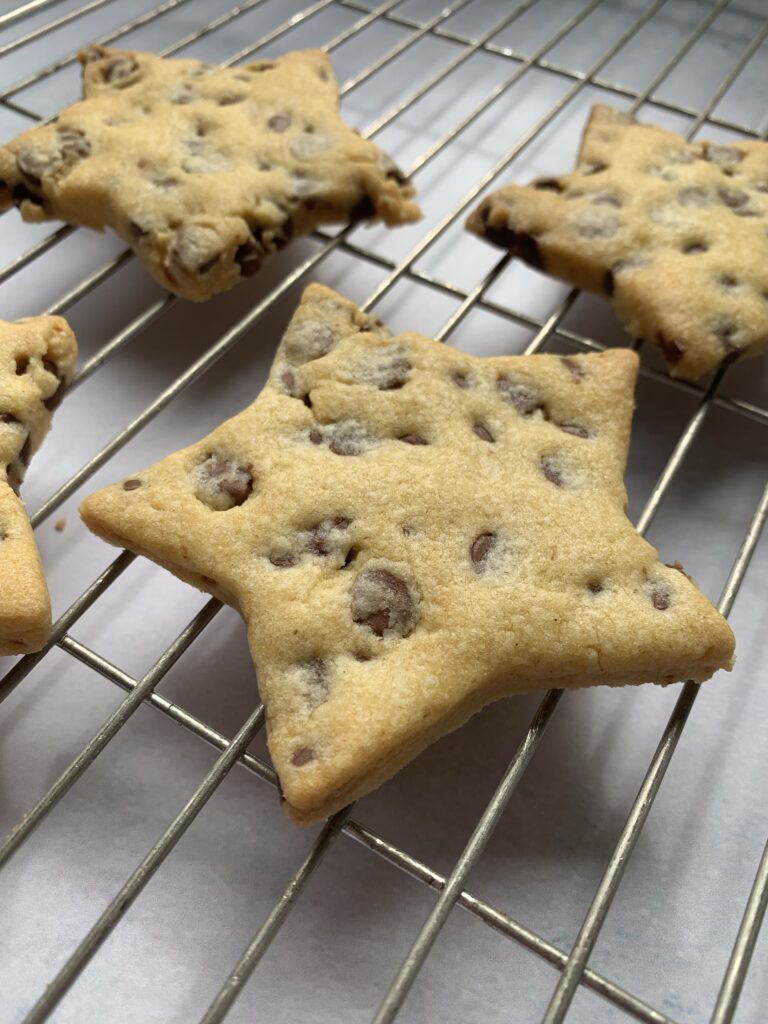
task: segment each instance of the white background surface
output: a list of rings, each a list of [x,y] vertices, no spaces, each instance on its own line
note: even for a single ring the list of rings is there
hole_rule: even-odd
[[[681,1022],[705,1021],[711,1010],[768,828],[766,793],[768,698],[766,652],[768,539],[763,537],[734,610],[739,666],[704,686],[591,960],[592,966]],[[271,787],[236,767],[52,1017],[57,1024],[183,1024],[197,1020],[302,859],[316,834],[288,823]],[[210,747],[149,708],[142,707],[0,875],[0,1024],[19,1021],[216,758]],[[467,888],[564,949],[573,941],[680,688],[647,688],[567,694]],[[308,886],[229,1018],[234,1024],[353,1024],[369,1020],[435,898],[434,894],[342,835]],[[296,242],[256,278],[200,307],[179,301],[63,403],[23,492],[32,511],[319,244]],[[435,746],[354,810],[355,817],[443,873],[449,871],[531,719],[538,697],[500,702]],[[764,483],[767,428],[713,407],[649,533],[666,562],[678,558],[716,601]],[[55,649],[4,704],[0,716],[0,828],[4,834],[35,803],[123,697],[121,690]],[[557,976],[550,966],[456,908],[399,1018],[408,1024],[524,1024],[540,1020]],[[394,232],[358,229],[353,240],[399,261],[570,86],[573,80],[534,68],[416,177],[425,220]],[[301,290],[298,286],[196,384],[189,388],[84,486],[83,495],[189,443],[252,400],[264,380],[275,345]],[[71,633],[136,677],[144,673],[206,599],[144,560],[137,560]],[[225,608],[163,681],[158,690],[231,737],[258,698],[241,622]],[[516,69],[517,63],[487,52],[476,54],[377,139],[406,167]],[[78,231],[0,288],[0,317],[37,314],[123,247],[115,238]],[[642,378],[627,480],[636,517],[697,402],[694,395]],[[672,101],[701,107],[759,27],[763,0],[738,0],[658,91]],[[57,616],[116,555],[78,523],[79,493],[37,531]],[[133,261],[70,310],[84,360],[162,294]],[[610,80],[641,90],[711,8],[707,0],[672,0],[602,72]],[[364,128],[459,52],[457,45],[428,35],[344,100],[346,120]],[[120,0],[0,60],[0,88],[155,5],[155,0]],[[588,85],[493,184],[569,169],[589,103],[611,94]],[[546,56],[569,69],[583,71],[647,8],[643,0],[609,0]],[[416,265],[468,290],[480,281],[499,255],[461,231],[462,217]],[[391,328],[436,332],[455,308],[456,300],[404,279],[375,309]],[[213,61],[225,59],[303,7],[301,0],[269,0],[183,52]],[[567,293],[563,287],[515,264],[503,273],[490,295],[508,307],[544,319]],[[123,39],[127,46],[158,50],[232,7],[231,0],[192,0]],[[477,354],[521,351],[533,332],[477,310],[448,339]],[[584,3],[544,0],[494,39],[528,56]],[[764,46],[715,111],[762,130],[768,95]],[[409,33],[393,23],[376,23],[333,52],[340,82],[357,73]],[[381,267],[334,253],[311,276],[362,302],[385,274]],[[327,41],[361,15],[334,4],[266,48],[259,56]],[[581,296],[565,325],[608,343],[627,341],[605,301]],[[78,70],[70,66],[14,99],[46,116],[79,94]],[[768,988],[764,935],[736,1019],[741,1024],[765,1022]],[[723,392],[766,405],[768,364],[765,359],[736,366],[727,375]],[[0,267],[52,229],[25,225],[14,211],[0,219]],[[512,9],[512,4],[473,0],[447,25],[477,36]],[[583,1024],[613,1024],[629,1017],[582,989],[567,1020]],[[641,116],[684,131],[685,119],[646,105]],[[437,13],[439,3],[405,0],[397,10],[420,18]],[[30,123],[0,107],[0,139]],[[53,17],[51,13],[23,22],[24,31]],[[656,353],[643,352],[646,365],[660,366]],[[64,0],[56,15],[80,5]],[[547,350],[569,351],[555,338]]]

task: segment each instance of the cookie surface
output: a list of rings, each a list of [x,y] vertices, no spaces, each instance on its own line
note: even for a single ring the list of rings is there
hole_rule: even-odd
[[[554,178],[540,179],[527,186],[507,186],[487,197],[468,219],[467,228],[492,243],[515,253],[527,263],[578,288],[608,295],[630,335],[659,345],[672,375],[697,379],[724,364],[768,350],[768,142],[740,141],[726,146],[705,142],[686,143],[680,136],[599,104],[593,108],[582,142],[576,171]]]
[[[11,323],[0,321],[0,655],[13,655],[38,650],[48,637],[51,618],[49,597],[32,530],[18,493],[26,468],[49,428],[52,414],[72,378],[76,356],[75,338],[65,321],[58,317],[38,317]]]
[[[322,51],[308,50],[225,69],[189,59],[163,59],[153,54],[96,47],[82,53],[84,99],[61,112],[56,122],[27,131],[0,149],[0,209],[16,204],[27,221],[58,219],[99,230],[110,226],[132,248],[158,283],[183,297],[201,301],[255,273],[265,258],[296,235],[305,234],[320,224],[379,219],[391,226],[419,219],[419,209],[411,200],[414,191],[397,167],[374,143],[363,139],[339,118],[339,91],[328,56]]]
[[[637,535],[625,515],[624,471],[638,359],[626,349],[575,357],[548,355],[476,358],[412,333],[392,337],[379,323],[327,288],[309,286],[279,346],[269,381],[256,402],[199,442],[86,499],[80,511],[87,525],[104,539],[150,557],[180,577],[241,610],[268,715],[269,748],[293,819],[314,822],[380,784],[425,747],[497,697],[544,688],[704,679],[731,662],[734,640],[726,622],[682,572],[659,563],[654,549]]]

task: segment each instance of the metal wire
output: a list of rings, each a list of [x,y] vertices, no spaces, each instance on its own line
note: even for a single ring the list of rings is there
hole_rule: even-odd
[[[529,58],[495,43],[493,37],[540,1],[526,0],[476,39],[456,32],[444,22],[470,1],[459,0],[424,22],[399,12],[400,0],[390,0],[371,10],[353,0],[317,0],[224,63],[235,64],[331,5],[359,11],[364,15],[323,47],[330,51],[380,18],[410,29],[411,33],[344,85],[342,93],[357,87],[428,34],[462,47],[443,68],[367,127],[366,138],[379,133],[480,49],[504,56],[516,65],[510,76],[415,161],[409,173],[418,173],[485,112],[493,101],[535,67],[573,80],[569,90],[398,264],[351,242],[349,228],[330,239],[320,236],[321,246],[200,357],[38,509],[31,521],[37,526],[182,391],[205,372],[305,274],[337,248],[383,267],[387,274],[363,306],[369,310],[403,277],[459,299],[458,305],[436,336],[444,340],[473,308],[480,308],[534,330],[527,352],[539,351],[554,336],[581,348],[600,349],[599,343],[561,326],[578,293],[574,291],[543,323],[491,300],[485,294],[510,260],[503,255],[480,283],[468,292],[416,268],[414,264],[587,84],[633,99],[632,110],[647,102],[692,117],[690,137],[706,122],[760,138],[756,130],[713,116],[713,111],[768,35],[766,21],[701,111],[656,98],[655,91],[727,8],[730,0],[718,0],[650,84],[638,92],[600,78],[600,71],[669,0],[653,1],[585,73],[557,66],[546,55],[603,1],[590,0]],[[326,825],[201,1020],[206,1024],[222,1021],[337,835],[347,835],[440,895],[375,1018],[377,1024],[393,1020],[452,907],[457,904],[562,971],[545,1018],[546,1024],[562,1021],[579,983],[587,986],[636,1019],[654,1024],[676,1024],[672,1019],[589,968],[586,964],[699,689],[691,682],[683,688],[570,955],[566,954],[464,889],[465,878],[478,859],[562,696],[555,690],[545,696],[525,736],[448,880],[341,812]],[[138,681],[69,635],[69,630],[134,560],[124,551],[57,620],[46,648],[17,662],[0,682],[0,702],[17,687],[55,644],[128,692],[126,698],[62,775],[0,845],[0,867],[13,855],[144,701],[222,752],[187,804],[151,848],[26,1018],[29,1023],[45,1021],[235,763],[274,785],[274,772],[245,749],[263,723],[263,708],[257,708],[231,741],[154,690],[160,680],[213,618],[221,605],[213,599],[194,617],[142,679]],[[766,424],[768,410],[718,393],[725,373],[717,373],[706,391],[646,369],[642,371],[669,386],[699,394],[699,403],[650,495],[637,529],[647,531],[713,405]],[[768,901],[768,849],[766,845],[712,1017],[713,1024],[727,1024],[733,1017]],[[84,381],[177,301],[169,295],[154,302],[100,348],[80,370],[75,383]],[[766,487],[727,580],[719,607],[729,613],[768,515],[768,491]],[[133,258],[127,251],[94,272],[51,305],[49,312],[63,312]],[[0,102],[30,117],[38,117],[11,97],[75,61],[75,53],[36,70],[0,92]],[[21,47],[113,0],[93,0],[0,47],[0,55]],[[267,0],[247,0],[161,51],[169,56]],[[64,226],[0,269],[1,284],[73,232]],[[98,39],[104,44],[183,5],[188,0],[169,0]],[[59,0],[35,0],[0,16],[0,29],[57,4]]]

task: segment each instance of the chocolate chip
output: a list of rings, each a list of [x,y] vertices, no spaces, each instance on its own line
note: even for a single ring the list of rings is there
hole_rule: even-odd
[[[556,178],[543,178],[535,180],[532,184],[535,189],[540,190],[552,191],[557,193],[561,193],[564,191],[564,187],[561,181]]]
[[[304,683],[304,694],[307,704],[313,709],[327,700],[329,689],[328,669],[325,661],[320,658],[313,658],[299,666]]]
[[[214,510],[224,511],[243,504],[253,491],[253,477],[249,466],[243,466],[230,459],[214,453],[209,455],[194,471],[196,486],[196,497]]]
[[[596,595],[600,593],[604,590],[603,584],[597,580],[591,580],[587,582],[587,588],[591,594]]]
[[[169,96],[169,102],[173,105],[188,105],[193,102],[198,98],[198,94],[192,90],[190,86],[183,86],[178,89],[173,91]]]
[[[216,264],[222,255],[223,241],[214,229],[198,225],[189,225],[177,231],[174,241],[169,250],[169,261],[184,271],[200,274],[205,274]]]
[[[608,165],[606,163],[597,161],[580,166],[578,169],[583,175],[590,176],[603,172],[608,169]]]
[[[291,762],[294,766],[301,767],[316,759],[316,753],[312,748],[305,746],[295,749],[291,757]]]
[[[309,318],[292,322],[284,336],[283,343],[283,350],[287,359],[294,364],[300,364],[320,358],[325,355],[334,347],[338,340],[337,333],[331,325],[319,319]]]
[[[287,217],[273,233],[272,242],[276,250],[282,249],[290,240],[293,235],[294,225],[292,218]]]
[[[348,220],[353,224],[363,220],[370,220],[377,215],[376,205],[370,195],[364,194],[352,208],[348,212]]]
[[[401,577],[385,569],[369,568],[360,572],[351,588],[351,609],[353,621],[368,628],[378,637],[390,636],[407,637],[414,629],[418,619],[418,613],[415,601],[407,584]]]
[[[15,375],[23,375],[28,369],[30,360],[28,356],[22,355],[15,358]]]
[[[745,192],[739,189],[727,188],[723,188],[718,189],[718,194],[724,204],[730,208],[734,209],[742,206],[749,202],[749,195]]]
[[[657,332],[656,340],[667,362],[673,365],[678,363],[683,358],[685,351],[681,345],[665,336],[662,332]]]
[[[219,106],[226,106],[235,105],[243,102],[246,98],[244,94],[228,94],[219,98],[217,102]]]
[[[16,417],[9,413],[0,413],[0,423],[4,423],[10,425],[21,425],[21,421]]]
[[[470,558],[475,568],[479,571],[483,570],[488,559],[496,545],[498,538],[496,534],[488,532],[479,535],[474,539],[470,546]]]
[[[301,545],[308,554],[323,556],[328,555],[337,544],[332,535],[333,526],[329,521],[325,520],[308,530],[301,532]]]
[[[296,556],[290,553],[272,553],[268,555],[268,560],[274,567],[281,568],[287,568],[295,566],[297,562]]]
[[[388,167],[385,173],[385,177],[389,180],[393,180],[401,185],[405,185],[409,184],[410,180],[399,167],[393,165]]]
[[[719,276],[717,282],[720,287],[726,290],[731,290],[737,287],[738,283],[737,279],[730,275],[724,274]]]
[[[41,186],[43,178],[57,166],[58,158],[56,153],[32,147],[24,146],[16,153],[16,163],[19,170],[27,180],[37,187]]]
[[[414,434],[406,434],[398,437],[398,440],[409,445],[421,446],[425,446],[430,443],[420,435]]]
[[[385,391],[398,390],[408,382],[411,364],[405,357],[398,355],[392,356],[367,369],[364,377],[375,385],[379,390]]]
[[[528,417],[540,411],[546,416],[544,403],[531,387],[525,384],[512,382],[507,377],[498,377],[497,382],[497,389],[503,400],[514,407],[522,415]]]
[[[670,607],[671,601],[671,595],[668,587],[664,584],[654,584],[650,591],[650,597],[653,607],[658,610],[666,610]]]
[[[91,151],[91,146],[83,132],[75,129],[70,129],[58,128],[59,148],[64,156],[75,158],[77,160],[82,159],[90,155]]]
[[[102,68],[102,78],[105,83],[121,88],[125,88],[132,84],[138,77],[139,66],[136,60],[128,57],[120,57],[108,61]]]
[[[271,116],[267,122],[267,127],[272,131],[279,133],[285,132],[289,127],[291,123],[291,116],[286,113],[282,113]]]
[[[44,206],[44,199],[30,190],[26,185],[20,183],[14,186],[12,194],[13,200],[17,206],[24,202],[30,202],[38,206]]]
[[[590,438],[591,436],[590,432],[584,427],[578,424],[570,423],[559,424],[559,428],[564,432],[580,438]]]
[[[235,261],[240,267],[242,277],[250,277],[257,273],[260,268],[265,252],[264,248],[257,242],[255,238],[253,238],[238,247],[235,253]]]
[[[559,461],[556,457],[549,455],[541,456],[540,463],[541,469],[546,479],[557,487],[564,487],[564,479],[562,467]]]
[[[321,432],[319,428],[311,428],[309,435],[310,441],[314,444],[321,444],[326,441],[331,452],[340,456],[357,456],[370,449],[374,443],[374,439],[367,429],[360,424],[353,422],[342,422],[325,426]],[[312,435],[317,434],[317,439]]]
[[[329,446],[329,450],[335,454],[341,456],[355,456],[361,454],[364,449],[353,435],[349,435],[340,433],[330,439]]]
[[[544,261],[537,241],[530,233],[523,231],[516,231],[509,227],[494,226],[489,223],[490,205],[488,204],[481,210],[482,230],[482,235],[490,243],[500,248],[508,250],[530,265],[538,269],[544,269]]]
[[[451,375],[451,379],[456,386],[464,390],[468,389],[471,385],[467,375],[458,371],[454,371]]]
[[[703,154],[703,158],[708,161],[721,165],[740,162],[743,158],[743,154],[732,147],[708,144],[706,144]]]
[[[586,375],[586,372],[579,363],[576,362],[572,356],[561,356],[560,361],[567,369],[576,382],[580,382]]]
[[[482,424],[476,422],[473,426],[473,431],[480,439],[489,443],[495,443],[495,439],[488,429]]]
[[[707,252],[709,248],[708,244],[702,241],[697,240],[684,243],[681,251],[685,254],[698,254]]]

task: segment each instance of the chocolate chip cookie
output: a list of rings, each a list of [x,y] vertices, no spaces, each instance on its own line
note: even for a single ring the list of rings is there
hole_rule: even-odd
[[[238,608],[244,618],[267,712],[270,749],[291,817],[312,823],[374,788],[431,743],[495,698],[538,689],[702,679],[731,664],[734,640],[726,621],[678,568],[663,565],[626,518],[623,480],[638,360],[629,350],[570,357],[547,355],[478,358],[412,333],[392,337],[379,322],[324,286],[309,286],[279,346],[268,383],[255,402],[202,440],[87,498],[80,510],[87,525],[106,540],[151,558],[185,580]]]
[[[19,489],[31,457],[40,445],[49,427],[53,411],[58,405],[73,374],[77,348],[74,336],[65,321],[58,317],[38,317],[12,323],[0,321],[0,655],[21,654],[39,650],[49,635],[51,617],[49,597],[32,530],[19,495]]]
[[[594,107],[583,138],[576,171],[556,177],[539,179],[528,186],[509,185],[487,197],[469,217],[466,227],[491,243],[511,251],[532,266],[577,287],[608,296],[631,335],[659,345],[672,376],[699,378],[722,365],[768,350],[768,142],[743,140],[724,146],[703,141],[688,143],[677,135],[602,105]]]
[[[25,220],[61,219],[69,223],[101,230],[109,226],[126,241],[159,283],[179,295],[199,302],[257,272],[265,258],[297,235],[305,234],[321,224],[381,220],[393,227],[419,218],[412,186],[384,152],[343,123],[339,115],[339,91],[328,56],[322,51],[308,50],[225,69],[189,59],[164,59],[152,54],[95,47],[82,53],[84,99],[64,110],[53,123],[27,131],[0,149],[0,209],[15,203]]]

